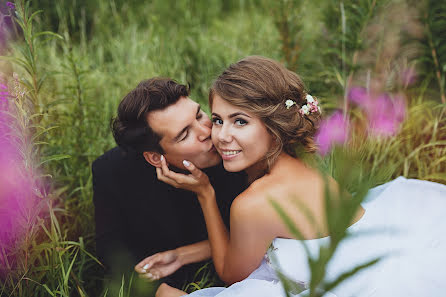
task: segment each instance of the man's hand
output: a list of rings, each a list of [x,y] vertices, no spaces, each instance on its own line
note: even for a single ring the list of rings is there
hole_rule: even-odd
[[[168,250],[168,251],[157,253],[153,255],[146,258],[135,266],[135,271],[138,272],[140,277],[150,280],[157,280],[164,277],[168,276],[177,271],[183,264],[181,263],[179,255],[177,250]]]

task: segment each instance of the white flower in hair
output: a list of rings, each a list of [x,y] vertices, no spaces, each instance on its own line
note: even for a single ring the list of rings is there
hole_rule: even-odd
[[[303,105],[301,108],[301,113],[306,114],[304,115],[308,115],[310,111],[310,107],[309,109],[308,105]]]
[[[292,106],[296,104],[297,106],[296,102],[290,99],[286,100],[285,104],[287,109],[288,109]]]
[[[298,112],[303,116],[304,115],[310,115],[308,114],[313,113],[317,112],[321,113],[321,108],[317,105],[319,104],[317,100],[310,95],[308,93],[305,98],[306,100],[306,104],[302,105]],[[287,109],[288,109],[294,105],[298,106],[296,102],[290,99],[287,99],[285,103]]]
[[[309,103],[314,103],[315,101],[313,97],[311,95],[307,94],[306,97],[306,101]]]

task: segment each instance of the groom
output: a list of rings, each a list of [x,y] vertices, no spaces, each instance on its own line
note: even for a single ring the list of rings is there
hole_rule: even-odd
[[[117,116],[112,122],[113,135],[118,146],[103,154],[92,164],[96,230],[97,256],[106,267],[111,274],[120,274],[127,271],[138,263],[135,269],[143,277],[150,279],[159,279],[179,289],[206,260],[210,259],[210,249],[204,219],[198,201],[193,193],[178,189],[159,181],[155,169],[161,166],[161,156],[165,157],[171,168],[178,172],[187,172],[182,162],[187,159],[207,173],[215,189],[220,210],[227,225],[229,225],[229,209],[233,199],[245,188],[245,180],[243,175],[224,172],[220,157],[213,146],[210,136],[212,123],[197,103],[189,99],[189,91],[187,87],[165,78],[153,78],[142,82],[125,96],[119,105]]]

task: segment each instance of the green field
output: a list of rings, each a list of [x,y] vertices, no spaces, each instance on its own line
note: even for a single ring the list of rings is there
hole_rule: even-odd
[[[191,98],[201,103],[206,111],[209,86],[217,75],[230,64],[248,55],[262,55],[278,60],[301,76],[311,94],[319,97],[325,116],[339,108],[349,115],[355,127],[348,149],[354,151],[356,171],[359,179],[364,178],[373,186],[401,176],[446,183],[446,3],[442,1],[384,0],[279,0],[193,0],[189,1],[159,0],[147,1],[103,0],[36,0],[32,1],[16,1],[14,10],[0,2],[2,14],[2,40],[0,74],[11,95],[14,140],[19,149],[24,172],[42,189],[37,193],[28,194],[39,201],[39,209],[23,212],[20,224],[22,232],[9,245],[1,244],[0,257],[6,264],[0,270],[0,296],[114,296],[111,292],[117,287],[119,296],[131,296],[130,288],[134,282],[125,277],[117,283],[102,285],[103,268],[95,258],[91,163],[101,154],[115,145],[109,126],[121,99],[142,80],[155,76],[168,76],[191,86]],[[371,139],[363,133],[364,116],[358,108],[350,105],[346,99],[350,88],[360,86],[381,93],[396,94],[403,97],[407,103],[406,117],[398,134],[390,138]],[[336,178],[342,179],[344,174],[343,158],[333,153],[321,160],[324,168]],[[201,275],[197,286],[209,285],[208,276]],[[347,186],[351,192],[357,191],[357,184],[353,181]]]

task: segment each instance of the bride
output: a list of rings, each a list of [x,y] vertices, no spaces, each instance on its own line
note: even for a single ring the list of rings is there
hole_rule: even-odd
[[[309,153],[317,150],[313,138],[321,117],[317,101],[306,93],[301,78],[278,63],[268,58],[252,56],[233,64],[218,77],[211,89],[209,99],[212,110],[212,141],[222,157],[225,169],[231,172],[246,171],[251,186],[233,201],[230,217],[230,233],[225,227],[218,210],[214,191],[206,175],[185,159],[184,164],[192,174],[184,175],[170,171],[164,158],[161,168],[157,168],[158,178],[166,183],[196,192],[205,218],[215,268],[219,276],[230,287],[202,289],[189,295],[197,296],[287,296],[275,272],[277,268],[302,288],[303,296],[310,280],[310,272],[306,254],[300,242],[293,235],[271,205],[272,201],[281,206],[294,221],[311,253],[317,253],[321,245],[327,244],[329,237],[324,200],[325,179],[320,173],[297,158],[294,147],[299,144]],[[377,257],[386,256],[376,264],[365,268],[330,291],[324,296],[444,296],[446,288],[444,281],[446,274],[446,222],[444,215],[446,208],[446,186],[429,182],[401,178],[370,190],[367,199],[353,217],[348,232],[353,234],[370,230],[381,230],[367,235],[356,236],[341,243],[326,271],[327,278],[334,279],[341,274]],[[157,290],[157,296],[181,296],[187,293],[164,284]],[[336,181],[328,178],[329,189],[334,193],[339,190]],[[295,205],[304,205],[305,211]],[[311,211],[311,221],[306,211]]]

